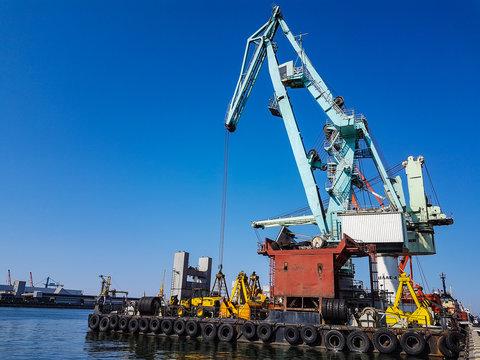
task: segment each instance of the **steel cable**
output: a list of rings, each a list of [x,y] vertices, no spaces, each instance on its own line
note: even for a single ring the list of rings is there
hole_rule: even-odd
[[[223,263],[224,242],[225,234],[226,205],[227,188],[228,170],[229,141],[229,131],[225,130],[224,166],[223,173],[222,196],[221,219],[220,241],[219,254],[219,263],[218,267],[220,272],[222,271]]]
[[[389,168],[386,170],[387,174],[391,177],[401,171],[403,167],[402,162],[400,162],[390,168]],[[368,180],[367,180],[370,185],[374,185],[377,184],[382,181],[380,175],[378,175],[374,177]]]
[[[433,194],[434,197],[437,205],[441,207],[432,181],[428,170],[426,162],[424,163],[426,172]]]

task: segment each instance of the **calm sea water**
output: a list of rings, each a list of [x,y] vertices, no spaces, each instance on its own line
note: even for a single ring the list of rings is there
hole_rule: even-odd
[[[292,348],[281,346],[268,346],[244,343],[233,344],[217,343],[206,343],[199,340],[184,338],[153,337],[153,336],[96,333],[90,332],[86,322],[90,310],[57,309],[0,308],[0,360],[14,360],[33,359],[37,360],[114,359],[260,359],[264,360],[275,359],[312,359],[335,360],[380,360],[407,359],[401,357],[358,354],[351,354],[326,352],[305,348]]]

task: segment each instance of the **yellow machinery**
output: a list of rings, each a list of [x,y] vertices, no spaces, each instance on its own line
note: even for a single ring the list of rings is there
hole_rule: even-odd
[[[192,308],[193,315],[199,317],[215,317],[219,315],[220,305],[226,296],[222,296],[222,294],[225,293],[228,299],[228,291],[224,274],[220,271],[216,275],[215,281],[209,296],[205,297],[197,297],[192,299],[190,303]]]
[[[164,271],[162,282],[158,296],[159,297],[163,298],[164,296],[164,286],[166,270],[165,268]]]
[[[248,286],[250,293],[249,295],[252,300],[263,303],[263,304],[266,302],[267,298],[263,293],[261,287],[259,279],[259,277],[254,271],[250,277],[249,276],[249,281]]]
[[[224,274],[220,271],[216,276],[215,281],[209,296],[198,296],[191,299],[183,300],[179,301],[175,296],[170,299],[170,304],[173,309],[174,306],[179,317],[186,316],[206,317],[206,318],[219,316],[249,319],[254,315],[259,315],[266,307],[267,298],[262,292],[258,276],[254,273],[248,278],[243,270],[237,277],[231,297],[229,297]]]
[[[215,317],[219,315],[220,307],[226,296],[221,296],[224,292],[228,299],[228,290],[227,288],[224,274],[220,271],[216,276],[215,281],[209,296],[199,296],[189,299],[180,301],[179,307],[177,311],[178,316],[192,315],[198,317]]]
[[[406,273],[402,273],[399,278],[399,285],[394,303],[386,311],[386,321],[388,326],[400,325],[406,327],[410,324],[415,323],[421,325],[433,325],[433,316],[429,309],[420,302],[413,288],[411,279]],[[404,290],[405,285],[406,286],[417,308],[413,313],[405,312],[400,309],[399,306]]]
[[[220,312],[222,317],[236,317],[246,319],[251,319],[252,315],[252,312],[258,315],[265,309],[266,300],[266,296],[262,294],[259,281],[259,277],[254,273],[250,276],[249,280],[243,270],[237,277],[230,299],[224,298],[220,307]]]
[[[220,305],[224,298],[215,296],[205,297],[195,298],[191,300],[191,304],[194,314],[192,315],[199,317],[211,317],[215,316],[219,309]]]
[[[107,296],[105,297],[111,296],[115,298],[118,293],[125,294],[125,296],[128,296],[128,292],[114,289],[110,289],[111,287],[111,277],[109,274],[105,279],[105,275],[100,275],[98,276],[102,279],[100,296]]]
[[[175,295],[170,297],[169,304],[170,309],[173,310],[173,315],[177,315],[180,317],[189,315],[191,306],[191,301],[199,298],[182,300],[179,301],[177,296]]]
[[[109,274],[106,279],[105,279],[104,275],[99,275],[99,276],[102,280],[101,291],[101,295],[108,295],[110,291],[111,281],[111,277]]]
[[[177,312],[178,316],[184,316],[188,314],[191,305],[190,300],[191,299],[186,299],[188,300],[181,300],[180,302],[180,306],[178,307]]]

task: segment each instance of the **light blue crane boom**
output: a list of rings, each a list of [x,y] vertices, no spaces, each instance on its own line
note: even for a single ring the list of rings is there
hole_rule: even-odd
[[[393,210],[404,211],[405,202],[402,196],[397,195],[395,180],[389,178],[375,145],[369,133],[366,118],[353,112],[343,110],[342,98],[335,98],[306,55],[303,49],[291,32],[283,18],[278,6],[273,9],[271,19],[248,39],[240,74],[233,97],[228,107],[225,122],[226,128],[231,132],[235,131],[244,108],[265,58],[267,58],[269,72],[275,92],[276,115],[282,117],[306,194],[312,216],[306,216],[291,218],[260,221],[253,223],[258,227],[283,226],[306,224],[316,224],[326,239],[338,242],[341,231],[337,214],[350,208],[352,193],[352,179],[358,179],[355,160],[362,156],[372,158],[382,180],[390,206]],[[297,88],[306,88],[331,121],[324,129],[327,139],[325,149],[330,158],[326,163],[322,162],[315,151],[306,152],[300,132],[291,106],[286,87]],[[273,40],[279,26],[302,62],[302,67],[294,67],[293,60],[279,66],[276,56],[276,50]],[[313,172],[315,169],[326,170],[331,185],[326,188],[330,198],[327,211],[324,209]],[[368,151],[359,151],[358,144],[359,140],[364,140]],[[249,57],[253,46],[253,55]]]
[[[230,132],[234,132],[259,72],[266,56],[265,39],[273,39],[278,27],[278,16],[280,12],[279,7],[276,7],[270,20],[253,34],[248,38],[246,48],[243,59],[239,79],[237,83],[233,97],[228,107],[227,112],[225,126]],[[255,48],[253,56],[249,59],[248,55],[251,47]]]

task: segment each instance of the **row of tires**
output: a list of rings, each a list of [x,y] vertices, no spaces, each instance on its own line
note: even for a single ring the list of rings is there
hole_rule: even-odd
[[[328,350],[337,351],[342,351],[346,349],[353,352],[366,353],[374,347],[381,353],[389,354],[398,351],[400,346],[403,351],[409,355],[419,355],[425,353],[427,348],[427,343],[423,335],[413,330],[404,332],[399,338],[391,330],[383,328],[374,332],[371,339],[365,331],[355,330],[345,333],[345,332],[333,329],[320,332],[318,328],[312,325],[304,325],[300,327],[295,325],[286,325],[283,329],[283,334],[285,341],[292,345],[306,344],[312,346],[319,346],[323,343]],[[106,332],[111,331],[120,331],[132,333],[138,332],[169,335],[188,336],[192,338],[200,336],[206,341],[212,341],[217,339],[223,342],[233,342],[238,338],[237,326],[228,322],[219,324],[211,322],[200,322],[196,319],[185,320],[180,318],[175,319],[152,317],[133,317],[113,315],[106,315],[90,314],[88,322],[89,327],[94,331]],[[247,321],[239,329],[244,337],[250,341],[260,340],[266,343],[274,341],[277,327],[270,323],[263,323],[257,324]],[[462,349],[462,335],[457,332],[451,332],[440,337],[438,345],[441,352],[447,357],[455,357]]]
[[[107,315],[101,316],[97,314],[90,314],[88,321],[88,326],[94,331],[106,332],[111,331],[120,331],[132,333],[139,333],[137,332],[147,333],[171,335],[197,337],[201,335],[205,340],[210,341],[218,338],[220,341],[231,342],[235,340],[237,334],[236,329],[232,324],[226,323],[222,324],[217,328],[217,324],[211,323],[205,323],[201,325],[197,320],[191,319],[187,321],[180,319],[163,319],[156,317],[133,317],[113,315],[109,316]]]

